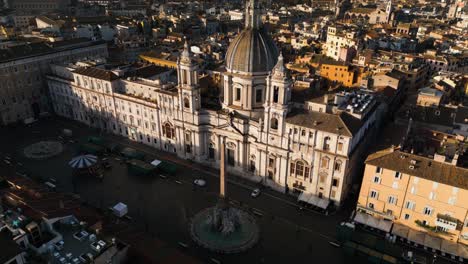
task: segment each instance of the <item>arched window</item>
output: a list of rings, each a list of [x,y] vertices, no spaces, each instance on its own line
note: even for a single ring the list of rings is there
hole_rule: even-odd
[[[252,172],[255,172],[256,170],[256,159],[255,155],[252,155],[250,158],[249,170]]]
[[[342,161],[338,160],[335,162],[334,170],[337,172],[340,172],[341,170],[342,165]]]
[[[183,100],[184,106],[184,108],[190,108],[190,103],[188,98],[186,96]]]
[[[273,118],[275,117],[271,118],[271,123],[270,125],[271,129],[278,129],[278,122],[277,118]]]
[[[208,153],[209,159],[215,159],[215,147],[213,143],[211,143],[209,144]]]
[[[322,157],[320,166],[321,168],[325,168],[328,169],[329,167],[330,159],[327,157]]]
[[[168,138],[174,139],[175,137],[175,130],[173,126],[168,122],[163,125],[163,135],[167,137]]]
[[[331,142],[330,136],[329,138],[328,136],[324,138],[323,146],[323,150],[329,150],[330,148],[330,140]]]
[[[290,164],[290,176],[297,177],[301,177],[308,178],[310,173],[310,168],[306,162],[304,161],[298,160],[300,161],[292,162]]]

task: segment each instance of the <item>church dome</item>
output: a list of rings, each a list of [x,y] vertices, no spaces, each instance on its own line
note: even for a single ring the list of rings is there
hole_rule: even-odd
[[[226,68],[233,71],[236,71],[252,73],[259,72],[268,72],[272,70],[277,61],[278,55],[278,51],[273,41],[264,30],[258,29],[246,28],[231,42],[226,55]]]
[[[246,14],[246,23],[245,28],[239,34],[230,44],[225,57],[226,67],[228,70],[249,73],[258,73],[271,71],[277,62],[278,55],[278,51],[275,44],[266,31],[262,27],[259,14],[259,7],[255,0],[250,0],[250,5],[247,3]]]

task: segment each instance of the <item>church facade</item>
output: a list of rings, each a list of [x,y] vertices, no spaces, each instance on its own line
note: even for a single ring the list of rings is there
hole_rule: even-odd
[[[252,0],[246,8],[246,27],[231,43],[226,56],[226,70],[223,77],[223,90],[220,95],[221,110],[202,107],[203,94],[201,89],[199,67],[193,58],[187,42],[177,64],[177,84],[172,84],[146,77],[127,78],[119,72],[92,67],[80,67],[56,66],[53,74],[47,78],[54,109],[57,114],[151,146],[157,149],[174,153],[180,157],[214,167],[219,167],[221,144],[225,143],[226,167],[228,173],[235,174],[263,184],[282,192],[293,193],[302,193],[339,204],[343,201],[350,189],[354,178],[358,175],[366,145],[375,129],[381,107],[370,95],[340,94],[333,98],[327,96],[319,102],[292,103],[293,82],[284,64],[283,57],[261,24],[259,6]],[[346,108],[346,102],[360,97],[363,103],[359,109]]]

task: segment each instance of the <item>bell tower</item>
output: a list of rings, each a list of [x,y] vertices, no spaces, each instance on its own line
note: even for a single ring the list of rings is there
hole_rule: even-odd
[[[386,7],[386,17],[387,23],[390,23],[392,13],[393,9],[392,0],[388,0]]]
[[[177,71],[179,91],[179,97],[181,108],[186,112],[194,112],[199,110],[201,106],[200,100],[201,100],[200,96],[199,79],[198,72],[199,68],[197,63],[195,63],[193,59],[193,55],[190,50],[188,43],[186,39],[184,46],[184,49],[177,62]]]
[[[277,63],[270,74],[267,79],[267,92],[264,106],[265,110],[264,123],[264,130],[281,135],[284,133],[284,121],[289,111],[289,103],[291,99],[291,94],[292,82],[289,73],[284,64],[284,58],[280,52]]]

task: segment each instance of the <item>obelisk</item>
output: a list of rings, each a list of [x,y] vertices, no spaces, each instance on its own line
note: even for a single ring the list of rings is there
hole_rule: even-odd
[[[226,184],[225,157],[225,139],[226,138],[222,137],[220,149],[220,194],[219,194],[221,199],[223,200],[226,199]]]

